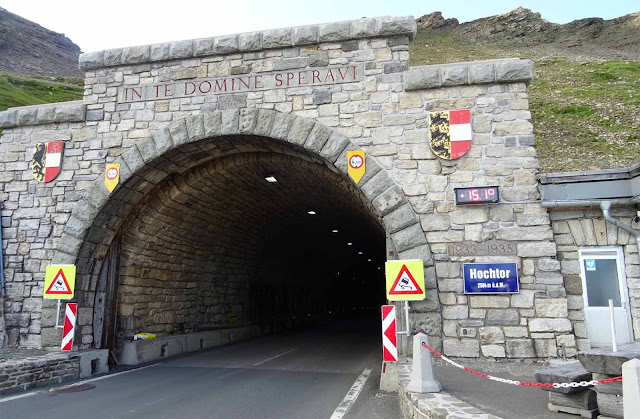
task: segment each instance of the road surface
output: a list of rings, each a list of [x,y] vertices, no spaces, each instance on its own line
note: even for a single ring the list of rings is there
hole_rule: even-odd
[[[247,341],[170,359],[164,362],[86,382],[96,387],[85,391],[57,394],[46,389],[0,400],[0,419],[19,418],[244,418],[341,418],[382,418],[389,419],[401,417],[396,393],[386,394],[378,391],[381,360],[381,337],[379,317],[373,316],[367,320],[361,317],[357,320],[342,321],[320,327]],[[348,402],[355,394],[359,395],[354,402]],[[342,416],[345,406],[350,410]],[[370,370],[367,381],[361,385]]]

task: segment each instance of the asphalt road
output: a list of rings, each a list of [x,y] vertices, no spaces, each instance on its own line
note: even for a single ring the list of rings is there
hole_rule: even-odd
[[[352,387],[356,381],[362,382],[362,372],[371,371],[358,396],[343,417],[352,419],[401,418],[397,395],[378,392],[381,360],[381,337],[379,319],[377,315],[367,319],[359,318],[296,332],[252,340],[170,359],[165,362],[88,382],[96,387],[85,391],[58,394],[44,389],[25,397],[0,400],[0,419],[17,418],[279,418],[330,418],[348,393],[354,394]]]

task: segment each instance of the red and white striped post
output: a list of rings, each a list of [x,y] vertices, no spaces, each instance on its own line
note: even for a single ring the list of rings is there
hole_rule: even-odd
[[[382,305],[382,332],[383,354],[383,359],[381,372],[380,389],[389,392],[397,391],[398,387],[397,364],[398,355],[397,346],[396,323],[396,309],[394,305]]]
[[[74,335],[77,313],[77,303],[67,303],[65,313],[65,317],[61,347],[61,351],[70,351],[72,350]]]

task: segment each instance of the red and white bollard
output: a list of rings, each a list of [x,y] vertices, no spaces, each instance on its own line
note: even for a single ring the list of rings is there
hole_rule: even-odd
[[[61,347],[61,351],[71,351],[73,345],[74,335],[77,313],[77,303],[67,303],[65,313],[65,319],[63,329],[63,333]]]
[[[396,309],[394,305],[382,305],[382,330],[383,352],[383,359],[381,371],[380,390],[392,392],[398,390],[399,382],[398,384],[397,363],[398,355],[397,346],[396,323]]]

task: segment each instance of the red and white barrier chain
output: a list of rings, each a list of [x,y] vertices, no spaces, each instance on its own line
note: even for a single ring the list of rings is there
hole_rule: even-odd
[[[594,385],[607,384],[622,381],[622,376],[597,380],[585,381],[566,383],[548,383],[528,382],[512,380],[502,378],[493,376],[479,372],[463,366],[455,362],[443,355],[439,353],[425,343],[421,344],[438,357],[450,364],[458,368],[475,375],[491,380],[507,384],[529,387],[559,388],[580,387],[586,387]]]

